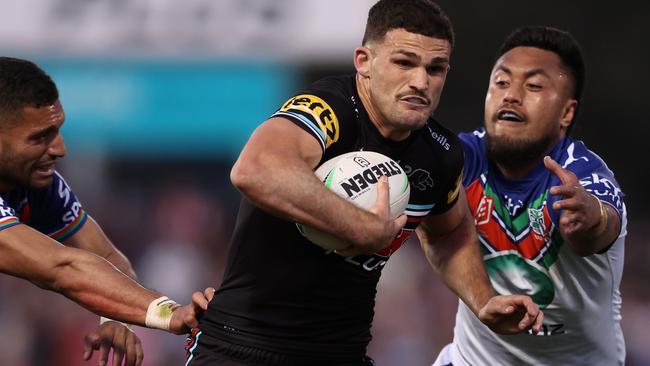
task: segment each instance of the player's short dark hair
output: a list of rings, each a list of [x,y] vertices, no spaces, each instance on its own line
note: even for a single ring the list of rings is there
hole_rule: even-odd
[[[22,110],[22,108],[29,106],[38,108],[54,104],[59,99],[59,94],[56,86],[49,75],[32,62],[26,60],[8,57],[0,57],[0,126],[7,116]]]
[[[390,30],[402,28],[409,32],[419,34],[430,37],[447,40],[453,48],[454,41],[454,32],[450,19],[446,14],[437,4],[430,0],[379,0],[369,11],[365,32],[362,44],[372,41],[383,40],[384,37]]]
[[[567,31],[551,27],[543,26],[526,26],[517,29],[508,36],[500,48],[496,56],[497,59],[510,50],[517,47],[533,47],[552,52],[558,55],[566,68],[571,72],[574,82],[574,89],[573,98],[579,101],[581,99],[586,77],[586,70],[581,50],[579,45],[573,36]]]

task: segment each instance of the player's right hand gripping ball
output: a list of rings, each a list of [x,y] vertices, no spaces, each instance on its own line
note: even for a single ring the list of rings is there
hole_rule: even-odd
[[[409,200],[410,188],[408,177],[404,171],[394,160],[380,153],[368,151],[355,151],[332,158],[321,165],[315,172],[318,177],[330,190],[361,208],[368,210],[376,203],[379,177],[383,175],[388,177],[390,209],[391,217],[395,218],[404,213]],[[332,250],[343,249],[350,245],[346,241],[328,233],[301,224],[297,224],[299,231],[312,242],[326,249]]]

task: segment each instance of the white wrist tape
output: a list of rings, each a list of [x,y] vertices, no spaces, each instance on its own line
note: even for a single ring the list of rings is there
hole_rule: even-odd
[[[132,325],[123,322],[108,318],[104,317],[100,317],[100,325],[110,321],[116,322],[121,324],[130,330],[132,330]]]
[[[159,329],[169,331],[169,327],[173,311],[180,306],[179,304],[165,296],[163,296],[154,300],[149,304],[145,320],[145,324],[148,328]]]

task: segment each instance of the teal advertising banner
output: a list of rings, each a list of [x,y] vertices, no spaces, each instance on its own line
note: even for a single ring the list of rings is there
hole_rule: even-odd
[[[271,63],[241,62],[220,62],[78,61],[36,61],[49,73],[58,85],[66,116],[63,132],[70,152],[74,154],[95,153],[110,156],[136,156],[140,158],[167,156],[173,157],[214,158],[214,154],[226,157],[236,156],[254,128],[266,119],[295,91],[295,73],[286,66]]]

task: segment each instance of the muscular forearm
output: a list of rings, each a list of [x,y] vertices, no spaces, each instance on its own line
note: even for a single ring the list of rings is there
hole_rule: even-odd
[[[118,269],[131,278],[136,279],[137,277],[132,267],[130,262],[113,244],[96,221],[90,216],[88,216],[87,222],[76,234],[66,240],[64,244],[71,247],[85,250],[95,254],[107,260]]]
[[[144,288],[131,279],[119,272],[108,262],[93,254],[80,250],[62,247],[61,253],[57,256],[56,264],[49,275],[44,276],[42,280],[35,282],[39,286],[59,292],[91,311],[97,314],[133,324],[144,326],[147,309],[152,300],[159,298],[159,294]]]
[[[451,232],[443,236],[434,236],[427,234],[426,227],[418,228],[418,236],[427,259],[446,285],[477,315],[479,311],[495,293],[489,281],[477,242],[475,231],[469,217]]]
[[[301,158],[282,153],[281,148],[257,154],[245,151],[232,169],[231,179],[236,188],[254,204],[272,214],[289,220],[299,222],[330,233],[356,244],[364,244],[372,241],[378,231],[382,230],[381,223],[370,213],[360,209],[329,191],[314,174],[312,168]]]
[[[137,281],[137,275],[134,270],[130,262],[126,256],[122,252],[115,250],[105,257],[105,259],[115,266],[119,270],[129,277]]]

